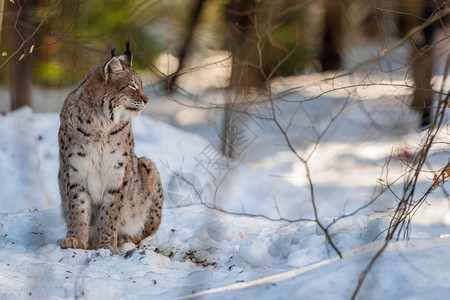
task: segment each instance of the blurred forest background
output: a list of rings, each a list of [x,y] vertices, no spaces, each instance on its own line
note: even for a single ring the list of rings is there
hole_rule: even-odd
[[[421,69],[420,75],[413,71],[413,76],[422,93],[414,106],[422,108],[430,105],[431,93],[430,81],[433,61],[429,49],[433,42],[434,28],[446,29],[446,1],[442,0],[323,0],[319,1],[303,0],[152,0],[69,1],[55,0],[2,0],[0,9],[1,31],[0,84],[10,89],[11,110],[32,103],[31,86],[66,87],[75,85],[85,72],[95,64],[107,61],[112,46],[122,52],[125,39],[130,39],[134,56],[134,68],[155,85],[159,84],[160,90],[169,93],[181,87],[177,84],[178,78],[191,71],[193,66],[186,67],[186,60],[195,53],[205,56],[212,51],[227,53],[223,62],[229,61],[231,69],[228,80],[222,87],[236,90],[267,89],[267,82],[276,76],[289,76],[307,72],[334,71],[344,68],[342,60],[346,47],[362,39],[374,39],[387,50],[394,37],[404,37],[414,48],[408,59],[412,67]],[[448,44],[448,30],[445,36],[438,44]],[[205,67],[200,59],[197,68]]]
[[[143,112],[154,118],[205,136],[209,144],[197,155],[188,159],[196,162],[211,182],[203,182],[202,189],[216,192],[224,182],[226,188],[267,177],[283,179],[265,187],[266,180],[250,185],[252,195],[248,206],[254,205],[255,216],[261,215],[259,201],[269,201],[278,210],[276,196],[261,195],[281,181],[280,190],[294,183],[296,187],[284,194],[295,200],[284,211],[310,202],[314,221],[319,225],[315,235],[325,233],[327,240],[337,254],[342,257],[329,230],[333,224],[369,208],[385,191],[393,195],[386,215],[391,219],[384,245],[361,275],[359,285],[389,241],[406,231],[417,210],[430,194],[450,177],[450,163],[437,166],[429,163],[428,156],[448,154],[448,140],[438,138],[441,128],[448,135],[450,52],[450,32],[449,28],[450,0],[107,0],[0,0],[0,115],[27,105],[38,112],[58,113],[67,95],[92,66],[109,61],[114,46],[119,54],[124,51],[126,40],[130,40],[134,56],[133,67],[143,79],[144,89],[150,100]],[[388,159],[382,149],[374,149],[383,136],[403,142],[411,140],[413,150],[401,149],[397,156],[392,149]],[[367,172],[379,167],[382,177],[371,195],[366,186]],[[181,166],[175,171],[160,161],[173,175],[164,191],[176,191],[171,185],[178,177],[189,183]],[[323,219],[317,207],[321,206],[327,211],[335,208],[330,202],[341,203],[342,209]],[[339,188],[345,178],[344,188],[350,188],[358,206],[368,199],[367,203],[353,210],[352,198]],[[239,173],[242,161],[262,173]],[[390,160],[404,169],[391,176]],[[418,143],[408,133],[422,133],[429,128]],[[230,188],[226,199],[236,196],[241,190]],[[33,146],[18,142],[13,149]],[[34,147],[16,155],[22,161],[20,154],[35,152]],[[315,152],[322,153],[315,161],[310,159]],[[431,187],[424,190],[420,180]],[[226,182],[227,173],[235,177]],[[243,205],[239,214],[247,215]],[[322,151],[327,145],[334,151]],[[369,148],[371,155],[361,155]],[[197,191],[196,182],[189,184]],[[312,171],[319,175],[312,178]],[[20,167],[11,168],[13,173]]]

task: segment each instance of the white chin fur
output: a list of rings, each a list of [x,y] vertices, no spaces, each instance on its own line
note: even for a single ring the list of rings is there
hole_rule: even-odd
[[[130,113],[130,117],[136,117],[140,115],[141,111],[140,110],[138,111],[127,111]]]
[[[117,107],[113,110],[113,121],[116,123],[120,122],[119,121],[128,119],[139,116],[141,112],[140,110],[134,110],[126,109],[125,107],[121,106]]]

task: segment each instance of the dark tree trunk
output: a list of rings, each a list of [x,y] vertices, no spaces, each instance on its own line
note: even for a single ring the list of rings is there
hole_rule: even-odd
[[[245,90],[249,88],[259,88],[263,87],[265,81],[260,64],[260,54],[255,43],[256,39],[256,31],[254,24],[256,2],[253,0],[233,0],[226,8],[226,19],[229,29],[229,47],[232,54],[232,68],[229,85],[230,89],[237,91],[241,90]]]
[[[433,99],[433,92],[431,82],[433,67],[434,63],[432,47],[434,33],[439,23],[435,22],[423,30],[421,38],[413,37],[412,41],[414,48],[414,52],[412,56],[411,69],[412,69],[414,84],[414,92],[411,107],[416,110],[421,114],[421,124],[422,128],[429,127],[431,120],[431,111]],[[404,34],[406,33],[433,15],[443,3],[441,0],[433,1],[424,0],[420,1],[402,1],[399,9],[403,14],[401,19],[400,28]]]
[[[421,115],[421,125],[424,129],[429,126],[431,117],[431,110],[433,99],[433,93],[431,83],[433,64],[433,54],[430,48],[426,49],[423,47],[413,56],[412,69],[413,69],[414,89],[413,99],[411,103],[411,108],[418,110]]]
[[[345,9],[344,4],[342,0],[323,1],[325,5],[324,20],[324,29],[322,41],[322,48],[320,54],[320,60],[322,67],[322,71],[338,70],[341,67],[342,43],[344,27]]]
[[[179,61],[179,65],[175,73],[174,73],[168,77],[167,81],[168,92],[171,92],[173,89],[180,72],[184,67],[185,63],[185,59],[191,46],[194,34],[194,30],[199,22],[201,13],[205,3],[205,0],[198,0],[195,4],[194,8],[191,13],[191,18],[190,16],[191,23],[187,26],[186,35],[184,42],[178,57]]]
[[[246,110],[245,102],[247,102],[247,95],[250,88],[254,88],[258,89],[264,86],[265,79],[261,72],[264,71],[259,66],[259,54],[255,43],[256,31],[254,24],[256,2],[253,0],[233,0],[226,6],[225,17],[229,30],[228,46],[232,56],[232,68],[230,77],[229,88],[230,93],[228,99],[226,108],[224,112],[223,129],[221,136],[222,145],[221,150],[224,155],[231,158],[237,158],[234,150],[236,142],[236,136],[235,132],[239,130],[239,125],[236,121],[240,112]]]
[[[11,97],[11,109],[13,110],[18,109],[24,106],[31,106],[30,90],[31,84],[31,58],[28,52],[31,46],[31,42],[24,46],[21,52],[18,56],[19,61],[15,62],[12,62],[10,67],[11,73],[10,93]],[[17,6],[18,21],[17,25],[20,35],[16,33],[14,37],[16,49],[20,47],[24,39],[27,39],[32,33],[28,26],[25,25],[30,23],[31,1],[17,1],[17,5],[22,5],[20,10]],[[21,59],[20,58],[22,54],[26,54]]]

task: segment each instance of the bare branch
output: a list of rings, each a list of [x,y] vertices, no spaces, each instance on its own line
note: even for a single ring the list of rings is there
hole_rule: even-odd
[[[40,22],[39,24],[30,36],[26,38],[22,37],[23,41],[19,47],[18,46],[17,50],[7,57],[4,62],[0,65],[0,69],[1,69],[14,57],[23,50],[24,46],[28,43],[27,42],[33,39],[35,35],[43,25],[56,8],[59,6],[62,1],[63,0],[59,0],[52,8],[44,17]],[[15,27],[15,29],[17,24],[16,22]]]

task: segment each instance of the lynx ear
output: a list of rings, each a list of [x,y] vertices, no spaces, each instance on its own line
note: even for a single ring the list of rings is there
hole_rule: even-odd
[[[108,79],[110,74],[113,73],[118,73],[122,71],[123,69],[123,68],[120,61],[117,57],[113,56],[106,64],[105,63],[104,70],[106,82]]]
[[[119,57],[119,58],[123,63],[129,67],[133,66],[132,65],[133,54],[132,53],[130,50],[130,42],[128,39],[126,42],[126,51],[122,54]]]

